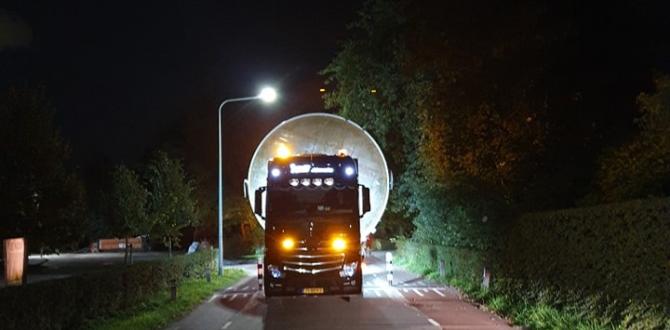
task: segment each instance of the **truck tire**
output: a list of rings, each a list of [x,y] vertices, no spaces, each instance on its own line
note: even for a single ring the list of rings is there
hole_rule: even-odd
[[[273,296],[269,287],[269,279],[264,276],[263,281],[263,286],[265,297],[268,298],[272,296]]]
[[[358,269],[356,276],[356,285],[357,285],[354,292],[356,294],[360,294],[362,293],[363,279],[362,271],[362,267],[359,266]]]
[[[267,298],[271,297],[272,295],[270,288],[269,274],[266,270],[267,263],[265,259],[263,259],[263,288],[266,299]]]

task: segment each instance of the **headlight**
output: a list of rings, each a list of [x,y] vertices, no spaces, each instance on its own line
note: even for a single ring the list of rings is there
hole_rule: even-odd
[[[302,180],[300,181],[303,186],[309,186],[311,181],[310,180],[309,178],[302,178],[304,179],[300,179]]]
[[[299,184],[299,180],[297,178],[293,178],[289,180],[289,184],[294,187],[298,186]]]
[[[340,276],[343,277],[350,277],[354,276],[355,273],[357,268],[358,263],[356,262],[352,262],[343,265],[342,271],[340,271]]]
[[[316,186],[321,186],[322,184],[322,179],[320,178],[313,178],[312,180],[312,184]]]
[[[346,247],[346,242],[344,239],[340,238],[335,238],[332,242],[332,248],[337,251],[343,251]]]
[[[273,265],[268,265],[268,270],[272,278],[276,278],[275,279],[283,277],[283,272],[277,267]]]
[[[323,182],[324,182],[324,184],[328,186],[332,186],[334,183],[334,179],[332,178],[325,178]]]
[[[286,238],[282,240],[281,244],[282,248],[286,249],[287,250],[291,249],[295,246],[295,242],[293,239],[289,238]]]

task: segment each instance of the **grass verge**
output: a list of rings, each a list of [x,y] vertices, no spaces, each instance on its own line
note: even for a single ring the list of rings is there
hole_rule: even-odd
[[[245,276],[244,271],[237,269],[226,269],[221,277],[214,275],[209,283],[204,279],[189,278],[184,280],[178,288],[176,301],[171,301],[169,291],[165,290],[151,297],[141,304],[129,311],[107,318],[89,321],[86,328],[95,330],[134,329],[160,329],[190,312],[196,306],[201,303],[215,291],[233,284]]]
[[[558,291],[547,288],[520,287],[516,289],[508,285],[507,288],[501,288],[501,279],[497,280],[492,289],[486,290],[481,288],[478,281],[454,277],[448,279],[439,277],[436,272],[421,266],[416,260],[398,258],[398,264],[408,270],[436,281],[457,288],[466,296],[473,301],[483,305],[485,309],[509,319],[513,324],[536,330],[560,330],[564,329],[587,330],[670,330],[670,318],[663,306],[647,304],[643,302],[633,301],[618,302],[605,299],[601,296],[588,295],[577,292]]]

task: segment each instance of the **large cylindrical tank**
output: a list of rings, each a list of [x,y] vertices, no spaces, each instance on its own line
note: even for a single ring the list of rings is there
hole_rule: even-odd
[[[387,204],[392,183],[392,179],[383,154],[378,145],[370,135],[356,123],[335,115],[326,113],[310,113],[291,118],[281,123],[266,135],[257,148],[252,158],[249,168],[248,177],[245,183],[248,192],[247,196],[253,209],[254,202],[254,191],[267,184],[267,161],[276,156],[280,149],[288,149],[291,154],[325,154],[334,155],[343,149],[354,158],[358,159],[359,169],[359,183],[370,188],[371,211],[364,215],[361,221],[361,239],[365,239],[369,233],[373,233],[382,216]],[[265,221],[257,215],[260,225],[265,229]]]

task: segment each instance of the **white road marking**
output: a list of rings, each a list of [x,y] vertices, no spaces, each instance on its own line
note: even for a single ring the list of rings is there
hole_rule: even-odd
[[[208,301],[210,303],[214,300],[220,296],[218,294],[214,294]]]
[[[403,290],[403,292],[407,293],[408,291],[409,290],[405,288],[401,289]]]
[[[241,290],[245,290],[249,287],[247,286],[245,286],[240,289]]]
[[[425,288],[421,290],[424,292],[428,292],[428,289]]]
[[[412,289],[417,295],[418,293],[418,295],[423,297],[424,295],[416,289]]]
[[[230,301],[234,300],[237,296],[237,294],[233,294],[233,296],[228,300]]]
[[[385,290],[385,291],[389,297],[394,298],[403,298],[403,296],[398,289],[394,288],[390,288],[392,289]]]
[[[378,297],[381,297],[382,296],[378,289],[375,289],[373,290]]]
[[[428,321],[433,325],[437,327],[440,327],[441,329],[441,325],[437,322],[434,320],[430,318],[428,318]]]
[[[445,297],[445,294],[442,293],[438,290],[434,288],[433,289],[431,289],[439,295],[443,297]]]
[[[221,329],[227,329],[232,323],[232,321],[229,321],[227,322],[223,325]]]
[[[249,295],[246,293],[244,293],[243,296],[245,298]]]

